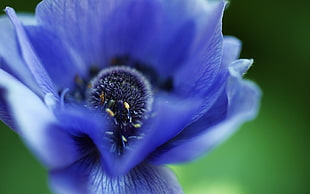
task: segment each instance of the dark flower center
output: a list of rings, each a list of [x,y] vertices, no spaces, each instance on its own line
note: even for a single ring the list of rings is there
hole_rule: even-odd
[[[153,99],[153,92],[160,91],[170,92],[174,90],[174,85],[172,77],[164,77],[159,74],[153,66],[133,58],[127,55],[113,57],[107,64],[108,67],[102,70],[100,67],[95,65],[90,67],[88,76],[84,77],[77,75],[74,80],[75,86],[71,91],[66,89],[58,91],[63,98],[63,103],[72,104],[78,104],[97,111],[105,116],[110,121],[111,127],[106,131],[102,141],[107,141],[110,146],[110,151],[119,156],[123,154],[125,149],[129,149],[135,142],[143,137],[145,131],[141,127],[145,119],[150,115]]]
[[[151,88],[149,82],[144,77],[144,76],[134,69],[123,66],[115,66],[103,70],[92,80],[88,86],[87,99],[88,106],[105,113],[112,122],[113,128],[105,133],[110,136],[111,142],[116,143],[116,144],[112,150],[121,153],[123,148],[125,148],[130,139],[139,137],[138,129],[142,126],[144,119],[148,117],[148,114],[151,110],[152,102],[153,100]]]

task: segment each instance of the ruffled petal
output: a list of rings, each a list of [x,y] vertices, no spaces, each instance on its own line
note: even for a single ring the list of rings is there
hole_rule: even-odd
[[[194,51],[191,56],[190,60],[181,68],[176,73],[174,81],[175,88],[174,91],[177,95],[189,98],[199,97],[204,99],[200,109],[193,120],[200,118],[203,115],[212,107],[223,91],[229,74],[227,68],[227,64],[225,67],[221,60],[223,53],[223,36],[221,30],[221,22],[225,3],[221,1],[215,1],[210,8],[212,15],[210,16],[203,32],[207,33],[206,39],[201,37],[195,41],[199,40],[196,44]]]
[[[230,74],[234,77],[237,78],[241,78],[247,71],[251,66],[253,63],[253,59],[241,59],[237,60],[230,64],[229,69]]]
[[[53,94],[56,99],[58,96],[57,91],[56,91],[50,78],[45,70],[42,65],[40,60],[39,60],[34,52],[32,47],[30,43],[29,42],[28,38],[24,29],[17,17],[14,10],[11,8],[7,7],[5,10],[11,21],[13,23],[19,44],[21,52],[21,54],[28,68],[32,74],[32,75],[39,86],[43,94],[43,96],[48,93],[49,93]]]
[[[15,35],[14,29],[12,24],[9,19],[5,16],[0,16],[0,24],[1,28],[0,33],[0,69],[2,69],[9,73],[15,77],[26,85],[38,94],[40,94],[40,90],[37,85],[30,72],[26,66],[21,56],[20,56],[18,44]],[[32,23],[35,17],[31,15],[19,15],[22,22],[28,23]]]
[[[224,5],[224,1],[198,1],[186,0],[181,3],[177,0],[172,0],[164,3],[163,13],[168,13],[165,17],[170,19],[167,23],[166,31],[160,35],[164,37],[168,34],[175,33],[168,37],[168,41],[161,41],[164,42],[168,42],[167,46],[162,49],[165,53],[162,57],[169,60],[163,60],[158,64],[160,75],[173,76],[175,80],[174,84],[179,93],[185,94],[179,86],[183,84],[179,84],[186,79],[192,79],[191,73],[194,67],[198,67],[203,57],[206,58],[206,52],[211,53],[208,47],[211,43],[220,21]],[[161,56],[157,58],[161,58]]]
[[[243,123],[256,117],[259,107],[259,102],[261,95],[260,89],[253,82],[242,80],[240,72],[236,75],[234,75],[236,67],[238,70],[240,66],[246,67],[250,65],[252,61],[246,59],[247,63],[241,63],[246,60],[242,60],[234,63],[230,68],[232,77],[231,75],[227,85],[228,108],[226,114],[226,118],[214,125],[209,125],[205,126],[206,122],[203,117],[187,129],[189,131],[191,127],[200,128],[198,129],[194,129],[202,132],[198,135],[189,137],[185,139],[184,138],[179,141],[176,141],[170,144],[171,147],[162,147],[164,149],[157,151],[162,154],[157,154],[152,158],[152,163],[156,164],[177,163],[189,161],[199,156],[222,142],[228,137]]]
[[[238,59],[241,49],[242,44],[240,40],[234,37],[230,36],[224,36],[223,43],[223,51],[222,62],[224,67],[228,67],[229,64],[233,62],[233,61]]]
[[[148,164],[141,164],[133,169],[126,175],[114,177],[109,177],[104,171],[99,163],[94,163],[90,164],[84,161],[79,161],[79,162],[67,168],[56,170],[50,172],[50,184],[55,193],[70,194],[86,194],[107,193],[130,194],[142,193],[145,194],[165,194],[163,193],[180,194],[183,192],[175,176],[168,168],[164,167],[155,166]]]
[[[25,142],[41,161],[49,168],[57,168],[69,165],[79,157],[75,146],[71,140],[72,139],[61,127],[57,122],[50,109],[50,108],[45,105],[40,98],[13,77],[2,70],[0,70],[0,91],[4,91],[1,102],[6,104],[6,107],[9,111],[9,116],[14,122],[16,128],[15,130],[22,138]]]
[[[214,81],[222,74],[225,69],[221,67],[222,60],[221,62],[223,51],[223,37],[221,29],[221,25],[223,12],[225,6],[224,2],[219,1],[215,7],[213,11],[212,17],[210,16],[208,25],[204,26],[209,30],[204,39],[199,39],[199,44],[197,44],[191,55],[191,57],[176,73],[174,79],[176,91],[175,92],[180,95],[191,97],[196,96],[200,96],[202,97],[209,93],[208,90],[215,85]]]

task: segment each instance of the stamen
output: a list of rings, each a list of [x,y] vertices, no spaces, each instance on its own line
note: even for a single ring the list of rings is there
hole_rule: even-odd
[[[113,135],[114,133],[111,131],[106,131],[105,133],[109,135]]]
[[[144,119],[148,118],[150,113],[153,99],[149,82],[144,77],[144,76],[135,70],[128,67],[117,66],[102,70],[88,85],[92,87],[88,89],[87,95],[88,106],[95,109],[102,111],[110,117],[114,117],[111,119],[112,128],[105,132],[108,139],[112,139],[114,142],[111,146],[111,150],[117,155],[121,155],[126,148],[131,145],[129,141],[134,141],[142,138],[140,129],[142,126]]]
[[[115,117],[115,113],[111,110],[112,109],[106,108],[106,111],[111,117]]]
[[[99,97],[101,101],[100,100],[100,105],[103,105],[105,101],[105,96],[103,91],[102,91]]]
[[[127,142],[127,138],[126,140],[125,136],[122,136],[122,140],[125,142]]]
[[[137,124],[133,124],[134,127],[136,128],[140,128],[142,125],[138,123]]]
[[[124,106],[127,110],[131,107],[130,106],[127,102],[124,102]]]

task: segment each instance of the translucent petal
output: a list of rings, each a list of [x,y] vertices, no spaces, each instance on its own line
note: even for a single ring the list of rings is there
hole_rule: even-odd
[[[190,59],[177,71],[174,78],[175,82],[176,93],[180,95],[187,96],[205,96],[210,87],[215,86],[214,82],[218,76],[222,74],[222,70],[226,70],[221,67],[223,50],[223,40],[221,24],[222,17],[225,3],[219,2],[213,11],[213,15],[210,16],[208,25],[205,26],[208,30],[203,39],[200,39],[195,47],[195,50],[192,51]]]
[[[229,64],[233,62],[233,61],[238,59],[241,49],[242,44],[241,41],[234,37],[230,36],[224,36],[223,43],[223,53],[222,62],[226,68]]]
[[[0,87],[0,120],[3,122],[13,130],[16,131],[16,124],[15,124],[12,116],[9,110],[9,108],[5,98],[6,96],[6,92],[4,88]]]
[[[40,90],[23,60],[22,56],[20,55],[18,43],[15,35],[14,28],[12,23],[7,16],[0,16],[0,24],[1,28],[0,33],[0,69],[2,69],[9,73],[15,77],[26,85],[38,94],[41,94]],[[23,22],[27,21],[28,23],[34,19],[34,15],[19,15],[19,17]]]
[[[39,97],[10,75],[0,69],[0,85],[1,91],[5,91],[1,97],[6,105],[6,107],[9,111],[9,116],[13,116],[12,119],[16,128],[15,130],[22,138],[29,147],[46,166],[50,168],[62,167],[72,163],[74,161],[79,157],[75,146],[72,141],[72,138],[61,128],[49,107],[46,106]]]
[[[174,142],[170,142],[167,147],[163,146],[162,150],[158,150],[159,154],[152,158],[154,164],[176,163],[190,161],[208,151],[223,141],[233,133],[243,123],[256,117],[259,107],[259,103],[261,95],[260,89],[252,82],[242,80],[240,74],[236,76],[233,73],[229,79],[226,90],[228,99],[228,105],[226,115],[226,117],[214,125],[206,125],[206,121],[207,117],[203,117],[191,126],[186,130],[191,130],[191,127],[195,127],[195,130],[201,132],[193,136],[184,137],[180,139],[176,138]],[[241,66],[239,61],[238,65],[236,65],[237,67]],[[251,61],[247,60],[249,65]]]
[[[39,60],[34,52],[32,47],[28,39],[25,31],[12,8],[7,7],[5,10],[7,14],[12,22],[14,26],[17,37],[23,58],[26,63],[29,70],[31,71],[32,75],[36,81],[42,91],[43,95],[47,94],[48,93],[52,93],[56,99],[58,95],[49,76],[43,67],[40,60]]]

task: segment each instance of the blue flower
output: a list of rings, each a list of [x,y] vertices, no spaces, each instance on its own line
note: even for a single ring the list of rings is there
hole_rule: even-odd
[[[254,118],[257,113],[260,96],[260,91],[254,83],[242,79],[242,76],[252,64],[252,60],[238,59],[241,45],[240,41],[233,37],[223,37],[221,30],[221,23],[225,2],[221,1],[177,0],[44,0],[37,7],[35,16],[29,15],[16,15],[12,8],[5,9],[7,15],[0,18],[0,63],[0,119],[20,135],[27,145],[49,170],[51,188],[57,193],[179,193],[183,192],[172,172],[161,165],[191,161],[221,143],[244,122]]]

